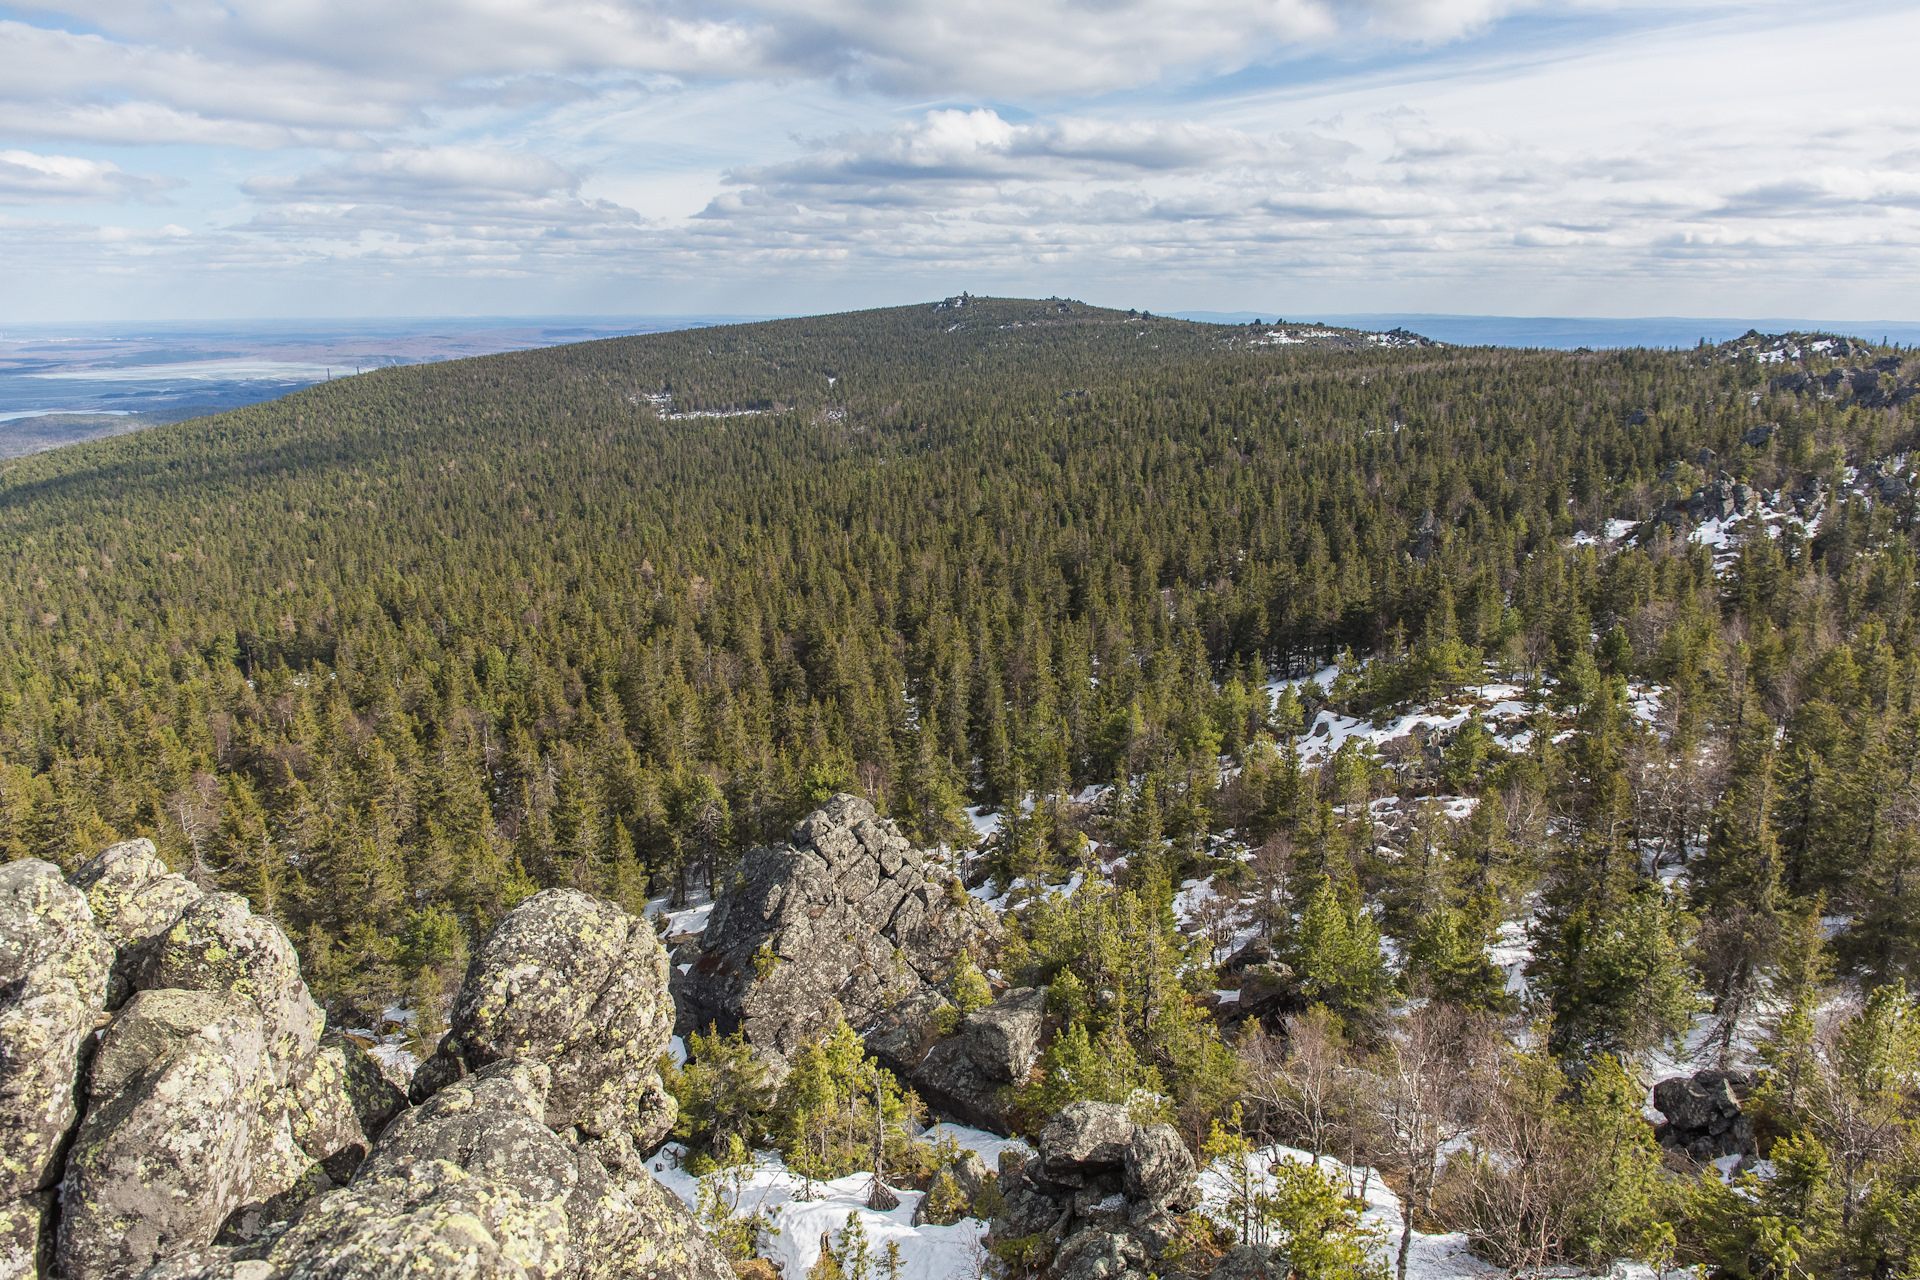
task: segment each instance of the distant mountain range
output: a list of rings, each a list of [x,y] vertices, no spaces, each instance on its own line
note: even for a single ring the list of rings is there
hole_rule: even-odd
[[[1183,311],[1172,313],[1180,318],[1213,323],[1244,324],[1254,320],[1322,323],[1342,327],[1380,331],[1401,328],[1453,345],[1485,345],[1558,349],[1644,347],[1665,348],[1692,347],[1702,339],[1717,344],[1756,329],[1762,332],[1829,332],[1905,345],[1920,345],[1920,321],[1822,321],[1799,318],[1734,318],[1652,317],[1624,318],[1524,317],[1422,313],[1282,314],[1274,312]]]

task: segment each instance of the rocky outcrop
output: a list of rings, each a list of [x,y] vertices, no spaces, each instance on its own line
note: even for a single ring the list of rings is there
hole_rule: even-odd
[[[1653,1105],[1666,1118],[1654,1134],[1663,1147],[1684,1153],[1702,1165],[1723,1156],[1757,1156],[1752,1120],[1744,1113],[1743,1103],[1756,1084],[1751,1073],[1703,1071],[1689,1077],[1675,1077],[1659,1082],[1653,1089]]]
[[[1000,1181],[1006,1211],[991,1222],[994,1239],[1034,1241],[1053,1252],[1050,1275],[1063,1280],[1143,1280],[1166,1267],[1157,1265],[1163,1252],[1180,1234],[1175,1216],[1197,1204],[1196,1166],[1171,1125],[1134,1125],[1124,1106],[1080,1101],[1069,1106],[1047,1123],[1038,1140],[1036,1154],[1019,1170],[1005,1170]]]
[[[635,1178],[607,1169],[592,1152],[555,1134],[542,1120],[552,1106],[550,1070],[536,1060],[507,1057],[463,1078],[394,1120],[350,1185],[311,1199],[290,1226],[266,1243],[193,1252],[149,1273],[149,1280],[271,1280],[292,1276],[389,1277],[402,1265],[412,1275],[554,1280],[731,1280],[732,1270],[705,1240],[685,1208],[642,1172]]]
[[[989,1006],[967,1016],[958,1034],[934,1044],[917,1063],[893,1064],[932,1107],[970,1125],[1003,1134],[1011,1133],[1010,1107],[1014,1089],[1025,1082],[1039,1050],[1045,1026],[1046,988],[1022,988],[1007,992]]]
[[[565,890],[538,894],[509,915],[478,950],[446,1041],[422,1077],[438,1081],[414,1109],[356,1042],[326,1030],[285,933],[234,894],[206,893],[167,871],[147,841],[131,841],[102,852],[68,883],[50,863],[26,861],[0,868],[0,1280],[54,1272],[67,1280],[123,1280],[140,1275],[217,1277],[415,1272],[560,1280],[720,1280],[733,1274],[683,1206],[648,1175],[640,1155],[662,1137],[674,1117],[655,1065],[672,1028],[664,953],[648,926],[607,903]]]
[[[574,1129],[581,1138],[624,1139],[643,1152],[662,1142],[676,1117],[675,1103],[663,1086],[656,1066],[671,1037],[674,1020],[666,954],[650,927],[612,904],[576,891],[555,889],[536,894],[503,919],[473,957],[454,1010],[450,1029],[434,1058],[417,1073],[412,1097],[420,1102],[451,1079],[514,1056],[540,1061],[552,1075],[543,1122],[555,1130]]]
[[[45,861],[25,860],[0,867],[0,1276],[31,1275],[44,1254],[44,1230],[66,1143],[78,1114],[75,1082],[106,994],[114,952],[94,927],[84,893],[66,883],[57,867]]]
[[[358,1046],[335,1036],[322,1042],[324,1019],[300,976],[298,957],[284,933],[235,894],[203,894],[166,872],[142,841],[100,854],[78,876],[121,944],[114,968],[134,991],[107,1028],[85,1082],[86,1114],[67,1160],[55,1263],[67,1280],[134,1275],[161,1259],[228,1239],[249,1239],[282,1222],[302,1201],[352,1175],[378,1131],[404,1102]]]
[[[713,909],[691,968],[676,984],[680,1030],[740,1031],[761,1053],[783,1058],[843,1018],[865,1036],[900,1030],[890,1011],[905,1007],[932,1007],[960,954],[990,944],[996,929],[989,915],[966,897],[958,880],[928,860],[864,799],[840,794],[794,827],[788,842],[751,851]]]
[[[298,956],[283,931],[269,919],[255,916],[243,896],[214,892],[188,904],[170,928],[156,938],[132,975],[137,990],[165,988],[232,993],[250,999],[262,1015],[270,1064],[276,1084],[284,1084],[296,1063],[310,1058],[317,1048],[325,1017],[311,998],[300,972]]]
[[[185,877],[170,873],[150,840],[141,838],[112,845],[82,866],[73,878],[73,884],[85,893],[96,926],[116,951],[114,974],[107,1001],[109,1008],[119,1008],[131,991],[131,970],[145,958],[150,945],[179,919],[183,911],[203,896],[202,891]]]

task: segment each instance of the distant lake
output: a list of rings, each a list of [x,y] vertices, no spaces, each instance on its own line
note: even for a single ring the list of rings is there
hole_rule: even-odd
[[[92,325],[13,325],[0,330],[0,456],[30,452],[64,443],[277,398],[307,385],[376,368],[439,361],[641,333],[658,332],[761,318],[723,316],[433,318],[373,321],[279,320]]]

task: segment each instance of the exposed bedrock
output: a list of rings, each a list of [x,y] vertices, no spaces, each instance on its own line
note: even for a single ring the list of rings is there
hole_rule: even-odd
[[[327,1032],[285,933],[236,894],[206,893],[167,869],[147,840],[108,848],[67,881],[51,863],[29,860],[0,867],[0,1280],[40,1274],[75,1280],[127,1280],[133,1276],[494,1275],[569,1280],[722,1280],[733,1273],[679,1201],[652,1179],[641,1158],[669,1129],[675,1112],[655,1068],[672,1026],[666,957],[648,926],[607,903],[567,890],[539,894],[508,915],[479,949],[457,1001],[452,1033],[421,1078],[415,1107],[353,1040]]]

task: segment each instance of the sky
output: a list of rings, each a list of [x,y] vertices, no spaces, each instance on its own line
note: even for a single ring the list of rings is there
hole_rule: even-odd
[[[1920,0],[1711,3],[1701,0],[511,0],[61,0],[43,7],[0,4],[0,323],[206,317],[814,313],[972,293],[1064,296],[1155,311],[1380,312],[1577,316],[1748,315],[1920,319]]]

